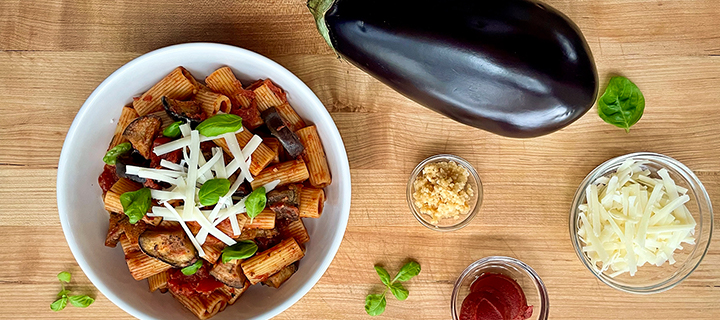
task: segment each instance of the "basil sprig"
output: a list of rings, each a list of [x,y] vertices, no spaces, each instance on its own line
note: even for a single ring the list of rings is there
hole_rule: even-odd
[[[120,196],[120,201],[122,205],[124,213],[128,216],[130,224],[134,224],[141,220],[149,210],[151,206],[151,192],[149,188],[143,188],[136,191],[126,192]]]
[[[64,284],[70,282],[71,276],[69,272],[62,272],[57,275],[57,277],[60,281],[61,285],[61,290],[57,295],[59,298],[51,304],[51,310],[55,311],[59,311],[64,309],[69,302],[74,306],[83,308],[87,307],[93,303],[94,299],[86,295],[77,295],[69,296],[70,290],[65,289]]]
[[[265,189],[264,187],[260,187],[254,190],[246,199],[245,204],[247,214],[251,219],[259,215],[264,209],[266,205],[267,199]]]
[[[251,257],[257,252],[258,248],[257,244],[250,240],[242,240],[231,246],[225,247],[222,251],[222,255],[221,257],[222,263],[227,263],[232,260],[239,259],[246,259]]]
[[[198,196],[200,203],[204,206],[216,205],[220,197],[225,195],[229,190],[231,184],[228,179],[217,178],[208,180],[202,185],[199,191]]]
[[[627,78],[620,76],[616,76],[611,78],[605,91],[598,101],[598,114],[604,121],[608,123],[624,129],[628,132],[630,127],[639,121],[643,114],[645,105],[645,100],[643,94],[637,86]]]
[[[199,132],[201,134],[207,137],[212,137],[221,135],[225,133],[234,132],[242,128],[242,118],[236,115],[232,114],[218,114],[205,120],[199,124],[196,128]]]
[[[163,130],[162,134],[166,137],[171,138],[176,138],[180,136],[181,134],[180,125],[184,124],[183,123],[182,121],[178,121],[171,124]]]
[[[419,274],[421,270],[420,266],[416,261],[411,261],[404,265],[395,277],[391,280],[390,275],[382,266],[375,266],[375,270],[381,281],[386,287],[382,294],[370,294],[366,296],[365,303],[365,310],[368,315],[375,316],[382,314],[384,312],[387,303],[386,298],[386,294],[388,290],[399,300],[406,300],[409,295],[409,291],[399,282],[404,282],[409,280]]]
[[[203,261],[202,259],[198,259],[195,263],[191,265],[181,269],[181,271],[184,275],[189,276],[195,274],[203,265]]]
[[[105,155],[102,160],[109,165],[115,165],[118,157],[126,153],[132,149],[132,146],[130,142],[126,142],[119,144],[107,151]]]

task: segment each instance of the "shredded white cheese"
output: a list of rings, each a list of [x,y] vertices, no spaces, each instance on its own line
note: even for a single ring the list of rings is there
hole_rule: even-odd
[[[694,244],[695,221],[685,205],[690,199],[686,193],[687,189],[676,185],[665,169],[658,170],[657,174],[661,179],[650,177],[651,172],[644,168],[644,163],[628,159],[613,174],[598,179],[586,189],[586,203],[579,205],[578,234],[583,245],[582,249],[591,261],[594,268],[599,272],[612,271],[608,276],[615,277],[628,272],[632,277],[637,273],[638,267],[648,264],[660,266],[666,262],[675,264],[674,252],[682,249],[682,243]]]

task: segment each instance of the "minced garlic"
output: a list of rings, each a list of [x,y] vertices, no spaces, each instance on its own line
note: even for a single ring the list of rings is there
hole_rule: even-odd
[[[414,204],[420,213],[431,217],[430,222],[437,225],[440,220],[450,218],[458,219],[460,215],[468,213],[470,206],[469,201],[474,194],[471,185],[468,183],[469,171],[452,160],[432,163],[425,165],[413,184],[414,189],[413,196]]]

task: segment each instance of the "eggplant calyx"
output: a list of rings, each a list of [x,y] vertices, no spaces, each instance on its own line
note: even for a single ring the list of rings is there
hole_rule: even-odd
[[[320,35],[324,38],[327,43],[333,50],[337,55],[337,52],[334,47],[330,38],[329,30],[325,21],[325,15],[326,13],[334,3],[337,0],[308,0],[307,6],[311,13],[314,17]]]

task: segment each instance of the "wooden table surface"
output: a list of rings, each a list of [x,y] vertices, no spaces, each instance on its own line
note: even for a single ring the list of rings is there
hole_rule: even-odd
[[[76,263],[64,239],[57,212],[55,186],[58,159],[65,134],[82,103],[105,77],[135,57],[166,45],[195,41],[222,42],[246,48],[274,59],[306,82],[330,111],[345,142],[351,168],[353,192],[349,223],[342,245],[326,274],[304,298],[276,318],[281,319],[365,319],[364,296],[380,289],[373,265],[380,262],[394,272],[407,257],[421,262],[423,272],[407,284],[411,296],[404,302],[389,298],[386,312],[379,319],[448,319],[453,281],[468,264],[487,255],[515,256],[535,268],[549,289],[551,319],[720,319],[720,237],[715,236],[704,262],[687,280],[668,292],[645,296],[621,293],[597,281],[578,260],[569,241],[568,212],[572,196],[583,177],[605,159],[636,151],[662,152],[681,161],[697,173],[716,204],[720,204],[720,2],[713,0],[601,0],[552,0],[547,2],[572,18],[584,33],[593,52],[603,88],[609,74],[620,73],[632,79],[644,92],[647,104],[643,118],[628,134],[600,120],[594,108],[573,125],[548,136],[525,140],[504,138],[459,124],[419,106],[349,64],[338,61],[320,37],[302,0],[125,1],[1,0],[0,9],[0,271],[0,318],[76,319],[81,318],[109,319],[132,318],[96,291]],[[411,169],[422,159],[435,153],[452,153],[467,158],[478,170],[485,187],[484,205],[478,217],[465,229],[445,234],[429,230],[414,221],[405,202],[405,185]],[[86,309],[70,308],[55,314],[48,309],[60,287],[54,275],[65,269],[74,273],[73,290],[97,296],[96,303]]]

